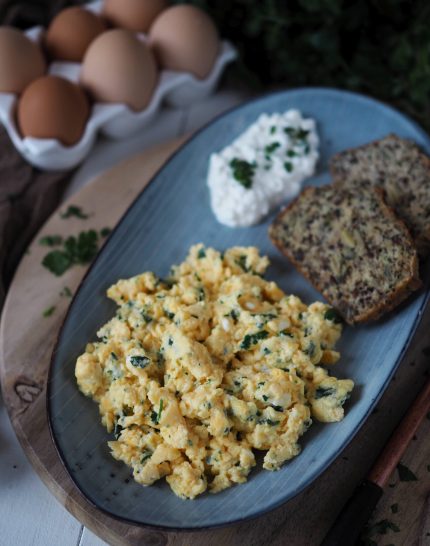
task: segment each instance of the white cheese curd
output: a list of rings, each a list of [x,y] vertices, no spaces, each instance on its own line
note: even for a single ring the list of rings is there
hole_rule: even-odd
[[[212,210],[219,222],[230,227],[244,227],[258,223],[275,207],[285,200],[298,194],[302,182],[314,174],[319,155],[318,150],[319,141],[314,120],[302,117],[300,111],[291,109],[284,113],[264,114],[231,144],[219,152],[211,155],[207,182],[210,189]]]

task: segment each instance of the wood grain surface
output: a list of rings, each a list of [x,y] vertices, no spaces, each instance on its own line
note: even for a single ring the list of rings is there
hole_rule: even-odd
[[[66,286],[74,292],[85,272],[84,267],[73,267],[61,277],[55,277],[40,265],[48,249],[38,243],[41,236],[56,234],[64,236],[77,233],[83,229],[113,227],[134,198],[160,166],[181,142],[175,141],[139,155],[107,172],[68,201],[55,213],[35,239],[17,271],[3,311],[0,335],[0,377],[4,400],[17,436],[27,456],[43,481],[60,502],[79,520],[107,542],[114,545],[229,546],[242,544],[248,546],[282,545],[287,543],[292,546],[318,546],[346,499],[367,472],[396,424],[423,384],[429,371],[430,349],[430,307],[426,310],[420,326],[399,369],[377,408],[352,442],[322,476],[301,494],[277,510],[252,521],[212,531],[191,533],[167,533],[124,524],[101,513],[85,500],[73,484],[57,455],[48,430],[46,408],[46,380],[52,349],[70,300],[63,291]],[[426,441],[430,432],[430,420],[425,420],[404,456],[402,461],[413,474],[404,482],[405,475],[394,472],[374,518],[374,524],[387,520],[391,525],[384,524],[369,526],[368,540],[380,545],[424,546],[430,544],[430,443]],[[61,218],[61,213],[70,204],[78,205],[90,214],[89,219]],[[44,309],[55,308],[50,316],[43,317]]]

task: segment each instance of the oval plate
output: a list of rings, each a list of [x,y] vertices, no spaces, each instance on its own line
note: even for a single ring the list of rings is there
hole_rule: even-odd
[[[315,423],[302,439],[302,453],[275,473],[262,470],[260,463],[251,473],[247,483],[226,490],[216,495],[205,494],[193,501],[180,500],[163,480],[146,489],[130,479],[130,469],[110,456],[107,441],[112,438],[101,425],[97,405],[78,391],[74,375],[75,362],[89,340],[94,340],[97,329],[113,315],[115,305],[105,297],[106,289],[120,278],[126,278],[148,270],[165,277],[171,265],[184,259],[190,246],[198,242],[221,250],[234,245],[254,245],[271,258],[272,264],[266,277],[279,283],[286,292],[298,294],[307,304],[321,297],[272,246],[267,235],[267,228],[273,217],[253,228],[230,229],[217,223],[210,209],[206,177],[209,155],[227,145],[263,112],[281,112],[293,107],[316,119],[321,140],[321,157],[318,173],[309,183],[316,184],[328,183],[327,161],[334,153],[384,136],[390,132],[413,139],[429,153],[430,140],[420,128],[398,112],[374,100],[355,94],[333,90],[308,88],[273,94],[246,104],[222,116],[198,133],[173,156],[135,201],[111,236],[87,275],[69,310],[53,356],[48,387],[48,407],[51,431],[59,453],[73,480],[89,501],[110,515],[133,523],[173,529],[198,529],[223,525],[259,515],[287,501],[313,482],[339,454],[356,433],[387,386],[416,327],[428,294],[421,292],[384,320],[372,325],[346,329],[339,345],[342,357],[334,372],[335,376],[352,378],[357,384],[346,407],[346,417],[342,422],[328,425]]]

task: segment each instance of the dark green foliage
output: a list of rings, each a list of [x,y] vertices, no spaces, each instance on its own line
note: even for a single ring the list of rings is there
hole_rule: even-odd
[[[302,0],[233,0],[229,2],[218,0],[193,0],[188,2],[200,6],[213,16],[223,37],[232,41],[240,51],[242,61],[236,68],[252,84],[295,87],[310,85],[329,86],[361,91],[391,103],[418,119],[430,129],[430,3],[426,0]]]

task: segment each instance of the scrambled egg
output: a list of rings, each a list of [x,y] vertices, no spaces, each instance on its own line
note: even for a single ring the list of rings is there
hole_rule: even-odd
[[[135,480],[146,486],[165,476],[174,493],[183,498],[194,498],[208,488],[213,494],[245,480],[256,462],[253,449],[266,451],[263,468],[276,471],[283,463],[300,453],[299,439],[312,423],[312,418],[326,423],[343,419],[343,405],[353,387],[353,381],[330,377],[325,367],[335,363],[340,356],[333,348],[341,333],[341,325],[334,310],[319,301],[307,307],[298,297],[287,295],[274,283],[261,278],[268,265],[268,258],[259,256],[257,248],[232,248],[223,253],[199,244],[192,247],[186,260],[181,265],[172,267],[170,278],[163,280],[148,272],[127,280],[121,280],[108,290],[108,294],[119,306],[117,314],[97,332],[100,341],[88,344],[85,352],[77,359],[76,376],[80,390],[99,404],[102,422],[115,437],[109,444],[113,457],[132,467]]]

